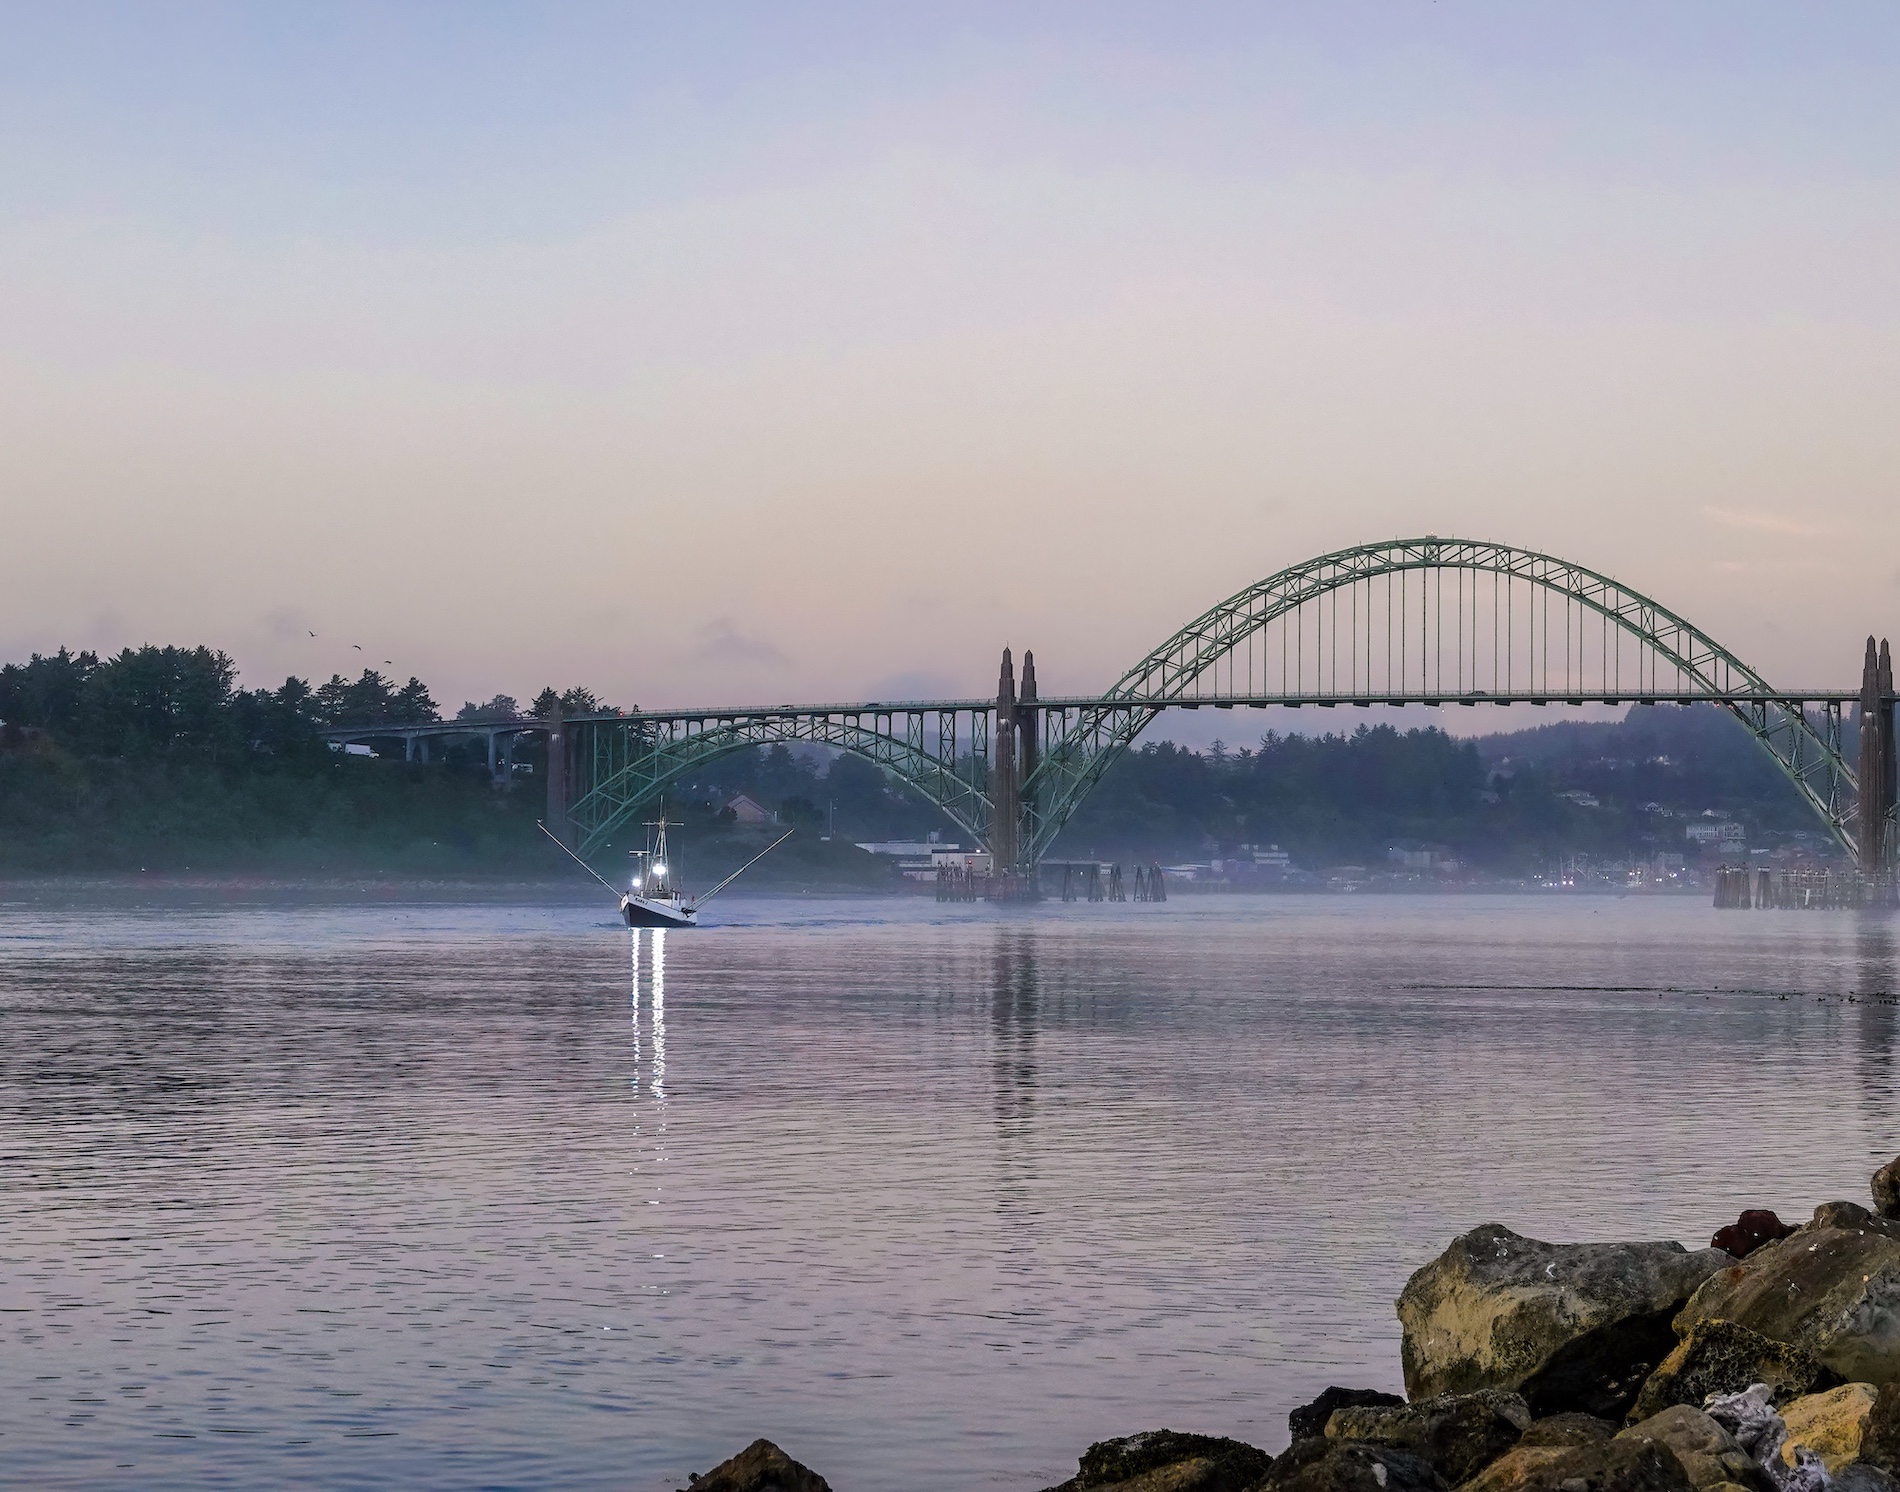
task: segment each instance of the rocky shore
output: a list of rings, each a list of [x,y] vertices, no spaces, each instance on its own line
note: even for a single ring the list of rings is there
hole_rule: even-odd
[[[1408,1280],[1397,1302],[1406,1397],[1335,1386],[1289,1414],[1290,1446],[1277,1456],[1237,1440],[1160,1429],[1089,1446],[1074,1477],[1047,1492],[1793,1492],[1900,1492],[1900,1159],[1874,1174],[1871,1208],[1845,1201],[1825,1203],[1800,1227],[1751,1209],[1693,1253],[1675,1242],[1549,1244],[1490,1223],[1467,1232]],[[763,1439],[708,1473],[693,1477],[690,1492],[831,1492],[824,1478]]]

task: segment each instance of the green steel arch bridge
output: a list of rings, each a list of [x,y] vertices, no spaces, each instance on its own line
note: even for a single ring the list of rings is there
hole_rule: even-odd
[[[1608,576],[1554,556],[1501,544],[1430,536],[1354,546],[1289,566],[1219,602],[1160,644],[1099,696],[1041,696],[1028,653],[1019,687],[1006,650],[995,698],[727,706],[571,718],[334,731],[333,741],[401,736],[412,753],[431,736],[487,732],[492,760],[498,734],[547,731],[549,816],[583,856],[602,849],[618,829],[719,756],[748,747],[802,741],[862,755],[928,799],[992,854],[999,869],[1030,870],[1040,861],[1093,786],[1164,709],[1587,704],[1720,704],[1740,720],[1863,873],[1890,875],[1896,856],[1894,688],[1888,648],[1869,639],[1859,688],[1778,688],[1680,615]],[[1853,763],[1843,749],[1850,719],[1861,727]]]

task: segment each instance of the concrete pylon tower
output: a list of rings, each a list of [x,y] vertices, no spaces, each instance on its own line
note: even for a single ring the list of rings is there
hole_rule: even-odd
[[[1880,868],[1883,874],[1891,875],[1900,856],[1900,847],[1895,844],[1894,810],[1900,794],[1900,785],[1896,776],[1900,761],[1896,754],[1896,733],[1893,666],[1888,640],[1883,638],[1880,644],[1877,678],[1878,691],[1880,818],[1882,831]]]
[[[1858,848],[1861,872],[1868,877],[1882,877],[1891,867],[1894,847],[1889,843],[1889,818],[1896,799],[1892,660],[1888,643],[1867,637],[1862,678],[1858,764],[1859,796]]]
[[[1003,652],[999,680],[992,746],[991,796],[992,803],[991,848],[994,872],[1001,874],[1015,869],[1018,853],[1019,795],[1015,746],[1017,701],[1011,651],[1006,647]]]
[[[1026,854],[1033,839],[1037,809],[1035,790],[1029,785],[1038,764],[1040,712],[1037,707],[1038,694],[1033,651],[1025,650],[1020,693],[1016,712],[1019,812],[1019,849]]]

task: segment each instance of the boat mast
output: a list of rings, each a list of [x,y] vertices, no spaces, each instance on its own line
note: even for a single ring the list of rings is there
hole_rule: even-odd
[[[658,830],[647,856],[654,875],[654,885],[650,894],[657,898],[668,898],[673,896],[671,873],[669,868],[666,832],[668,826],[662,802],[659,818],[647,825]]]

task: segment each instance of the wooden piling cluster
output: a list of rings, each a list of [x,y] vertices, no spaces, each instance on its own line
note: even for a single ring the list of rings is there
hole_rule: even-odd
[[[966,868],[945,865],[938,868],[936,875],[936,901],[941,902],[973,902],[981,899],[980,882],[987,879]]]
[[[1061,899],[1066,902],[1081,900],[1093,902],[1166,902],[1167,896],[1163,875],[1158,863],[1149,867],[1133,866],[1132,889],[1120,863],[1110,865],[1105,876],[1102,865],[1092,862],[1081,865],[1064,862],[1063,868]]]
[[[1105,897],[1099,865],[1092,863],[1083,868],[1064,862],[1061,900],[1068,902],[1084,899],[1091,902],[1103,901]]]
[[[1722,867],[1715,872],[1714,905],[1720,909],[1771,909],[1816,910],[1854,909],[1881,903],[1876,885],[1855,871],[1828,869],[1749,869],[1741,867]]]
[[[979,872],[952,866],[940,866],[936,874],[935,888],[936,900],[940,902],[1007,902],[1040,900],[1041,893],[1036,877],[1012,873]]]

